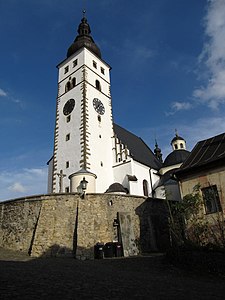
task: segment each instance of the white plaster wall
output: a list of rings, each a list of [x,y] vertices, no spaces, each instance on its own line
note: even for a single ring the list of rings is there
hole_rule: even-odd
[[[114,178],[114,182],[118,182],[122,184],[126,189],[127,187],[131,195],[135,195],[142,196],[144,195],[143,188],[143,180],[147,180],[148,186],[149,196],[152,196],[152,186],[159,180],[159,176],[155,174],[157,171],[146,166],[130,158],[129,161],[125,162],[126,163],[121,162],[113,166]],[[136,181],[128,181],[126,174],[127,175],[134,175],[136,176],[138,180]],[[151,174],[151,180],[150,177],[150,172]],[[152,179],[152,184],[151,182]]]
[[[103,78],[108,84],[110,81],[110,67],[107,63],[95,56],[92,52],[85,48],[84,54],[85,64],[93,70],[98,76]],[[105,74],[103,75],[101,72],[101,68],[102,66],[105,70]],[[93,65],[93,59],[97,64],[97,68],[94,68]]]
[[[104,65],[102,61],[96,57],[89,51],[85,49],[85,65],[88,65],[87,72],[87,81],[88,83],[87,88],[88,110],[89,117],[88,120],[89,142],[90,155],[88,161],[90,164],[90,171],[97,175],[96,184],[96,192],[105,192],[108,187],[113,183],[112,158],[112,143],[111,139],[113,135],[112,115],[111,98],[107,95],[110,87],[110,82],[105,81],[109,79],[109,69],[108,65]],[[101,120],[100,123],[98,119],[99,114],[95,110],[93,106],[93,98],[98,98],[103,104],[105,108],[105,112],[102,116],[100,114]],[[95,80],[99,80],[102,90],[100,91],[95,88]],[[103,79],[100,69],[101,64],[102,66],[103,64],[105,70],[106,78]],[[97,72],[93,65],[93,59],[97,64]]]
[[[81,83],[83,75],[82,71],[83,69],[82,67],[84,63],[84,56],[82,52],[79,52],[77,56],[73,56],[65,61],[59,65],[59,84],[58,88],[60,97],[58,99],[58,111],[59,115],[58,124],[58,140],[56,157],[57,165],[57,173],[59,173],[61,169],[65,175],[66,175],[63,180],[63,185],[64,189],[70,186],[70,182],[68,177],[73,173],[78,171],[80,168],[81,151],[80,140],[81,111],[82,92],[81,91]],[[70,122],[67,122],[67,117],[63,113],[63,108],[66,102],[71,98],[75,100],[75,105],[74,109],[71,114],[70,113],[71,118]],[[65,93],[65,86],[70,76],[76,78],[76,87]],[[59,188],[59,179],[57,175],[56,180],[56,192]],[[64,75],[64,70],[66,65],[69,65],[69,72]],[[76,58],[78,62],[77,66],[73,68],[73,62]],[[70,133],[70,140],[66,142],[66,135]],[[69,168],[66,168],[66,162],[69,161]]]
[[[87,88],[86,94],[88,103],[87,114],[88,112],[87,127],[89,134],[88,138],[89,152],[90,153],[88,161],[90,164],[90,171],[97,175],[96,188],[96,192],[104,192],[113,181],[112,162],[112,154],[111,137],[113,136],[112,123],[112,114],[110,94],[110,67],[103,61],[98,58],[87,49],[83,48],[69,58],[64,61],[58,66],[59,72],[58,79],[59,83],[58,88],[59,102],[58,106],[59,114],[58,148],[56,157],[57,163],[57,174],[61,169],[66,176],[63,181],[64,188],[71,186],[68,178],[72,173],[77,172],[80,168],[81,153],[80,136],[81,115],[82,87],[81,83],[83,79],[83,68],[85,68]],[[71,98],[76,100],[76,104],[71,116],[71,120],[68,124],[66,121],[67,117],[63,113],[63,108],[66,102]],[[101,118],[101,122],[98,121],[98,115],[93,107],[93,98],[98,98],[103,102],[105,109],[105,113]],[[70,77],[76,77],[76,87],[65,93],[65,87]],[[95,88],[95,80],[99,80],[101,87],[101,92]],[[70,134],[70,140],[66,141],[66,134]],[[59,178],[57,177],[56,187],[59,188]],[[77,65],[73,68],[73,63],[77,58]],[[69,71],[65,74],[65,67],[69,66]],[[70,164],[69,168],[65,168],[68,160]],[[94,60],[97,64],[97,70],[93,65]],[[101,67],[104,68],[104,75],[101,71]]]
[[[130,191],[130,184],[127,178],[127,175],[134,175],[132,171],[132,160],[131,158],[128,162],[124,163],[118,163],[118,164],[113,166],[114,181],[112,182],[116,182],[120,183],[126,188]]]
[[[131,194],[134,195],[138,195],[142,196],[144,195],[143,190],[143,180],[145,180],[148,182],[148,186],[149,196],[151,195],[152,191],[152,187],[157,180],[158,180],[158,176],[153,174],[157,172],[157,171],[151,168],[152,182],[151,184],[149,169],[150,171],[150,168],[138,162],[134,161],[133,166],[133,171],[134,175],[138,178],[138,184],[134,184],[132,181],[131,189],[132,187]]]
[[[70,76],[76,71],[84,64],[84,54],[81,48],[79,51],[78,51],[73,55],[68,58],[58,65],[58,82],[62,82],[61,81],[66,79],[69,75]],[[73,67],[73,60],[74,62],[77,58],[78,63],[77,66]],[[65,71],[65,67],[69,66],[69,70],[66,74]]]

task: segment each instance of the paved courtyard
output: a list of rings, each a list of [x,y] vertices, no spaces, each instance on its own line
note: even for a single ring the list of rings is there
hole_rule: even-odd
[[[98,260],[81,261],[70,258],[52,258],[32,259],[21,254],[10,252],[0,249],[0,299],[148,299],[152,300],[169,299],[177,300],[182,299],[225,299],[225,278],[204,274],[181,270],[166,263],[163,256],[153,256],[130,258],[125,259],[123,258]]]

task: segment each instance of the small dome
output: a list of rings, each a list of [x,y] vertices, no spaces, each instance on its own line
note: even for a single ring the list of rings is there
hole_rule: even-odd
[[[123,193],[127,194],[128,191],[124,188],[122,184],[118,183],[114,183],[110,185],[108,189],[107,189],[105,193]]]
[[[183,138],[180,136],[177,135],[172,139],[171,144],[172,146],[173,142],[175,142],[179,140],[181,140],[185,141],[184,138]]]
[[[100,58],[101,58],[101,54],[100,50],[94,41],[90,34],[91,32],[89,24],[87,23],[87,19],[84,17],[83,17],[80,24],[78,28],[78,35],[75,39],[71,46],[69,48],[67,52],[67,58],[74,54],[76,52],[83,47],[85,47],[95,54],[97,56]]]
[[[189,151],[185,150],[175,150],[169,154],[166,158],[164,162],[163,167],[172,166],[177,164],[182,163],[186,160],[190,153]]]

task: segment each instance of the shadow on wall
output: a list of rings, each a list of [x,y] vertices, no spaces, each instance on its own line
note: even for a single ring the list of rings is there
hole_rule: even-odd
[[[168,209],[164,200],[160,199],[153,198],[149,198],[137,208],[136,207],[135,213],[139,216],[140,222],[140,249],[142,253],[155,252],[164,252],[170,248],[170,238],[168,218]]]
[[[92,259],[94,258],[94,246],[90,248],[83,248],[78,246],[76,249],[71,249],[67,247],[62,246],[55,244],[54,244],[46,251],[40,256],[36,258],[49,257],[67,257],[79,259],[81,260]]]
[[[72,250],[69,248],[55,244],[56,245],[53,245],[39,257],[33,257],[37,259],[45,257],[61,257],[65,258],[65,257],[78,259],[79,260],[101,259],[105,258],[122,257],[123,255],[122,244],[110,242],[105,244],[97,244],[92,247],[88,248],[81,247],[77,246],[76,253]]]

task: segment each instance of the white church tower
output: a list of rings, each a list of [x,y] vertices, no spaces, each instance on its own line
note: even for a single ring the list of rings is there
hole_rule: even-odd
[[[101,193],[105,191],[113,181],[113,176],[112,163],[113,165],[112,150],[113,124],[110,88],[110,66],[101,59],[101,53],[90,34],[91,30],[86,18],[84,15],[78,28],[78,34],[74,41],[68,50],[66,59],[58,65],[58,90],[56,110],[56,117],[53,158],[49,162],[48,193],[69,192],[75,192],[76,187],[71,189],[70,182],[79,183],[85,174],[85,178],[89,183],[89,192],[97,192]]]

